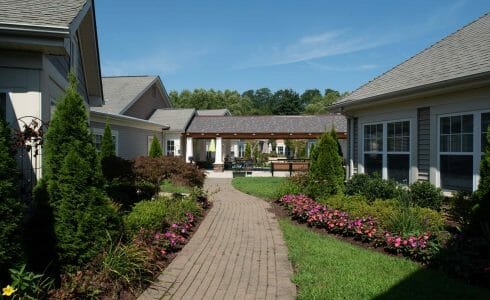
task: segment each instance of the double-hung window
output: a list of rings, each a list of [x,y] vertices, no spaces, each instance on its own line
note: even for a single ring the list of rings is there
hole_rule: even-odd
[[[364,125],[363,145],[364,153],[363,157],[364,161],[364,173],[371,175],[377,174],[384,179],[391,179],[403,184],[409,184],[410,172],[410,121],[391,121],[381,123]]]
[[[442,189],[455,190],[472,190],[473,186],[473,144],[474,118],[473,114],[465,114],[463,115],[458,115],[441,117],[439,129],[440,133],[439,147],[440,161],[440,181]]]
[[[175,141],[173,140],[167,140],[166,147],[166,155],[169,156],[174,156],[175,150]]]
[[[382,123],[378,124],[364,125],[364,167],[365,173],[371,175],[375,174],[382,175],[383,163],[383,124]]]
[[[402,121],[400,122],[395,122],[387,123],[387,169],[388,179],[391,179],[403,184],[409,184],[410,155],[410,121]]]

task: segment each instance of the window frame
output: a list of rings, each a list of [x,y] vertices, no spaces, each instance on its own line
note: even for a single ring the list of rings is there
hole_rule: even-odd
[[[116,156],[119,156],[119,150],[118,152],[119,146],[119,135],[117,130],[115,130],[111,129],[111,134],[113,138],[115,147],[115,152]],[[93,141],[95,147],[95,136],[100,136],[102,141],[102,138],[104,133],[104,129],[100,128],[92,128],[92,134],[94,138]],[[96,150],[99,151],[101,150]]]
[[[360,138],[361,142],[360,145],[362,150],[360,160],[362,168],[359,168],[359,173],[366,174],[365,169],[365,154],[378,154],[382,155],[382,170],[381,175],[382,179],[387,180],[389,179],[388,174],[388,155],[392,154],[395,155],[408,155],[409,167],[408,180],[407,184],[409,185],[413,182],[412,177],[412,143],[414,137],[413,134],[412,124],[413,120],[410,118],[403,118],[401,119],[393,119],[381,121],[376,121],[359,124],[360,134]],[[398,123],[401,122],[409,122],[409,140],[408,144],[409,148],[408,151],[388,151],[388,124],[394,123]],[[382,142],[381,151],[365,151],[365,126],[376,125],[382,124]]]
[[[483,153],[481,151],[481,135],[482,131],[481,124],[481,118],[483,113],[490,113],[490,109],[481,109],[483,110],[462,111],[449,113],[445,113],[437,115],[436,131],[437,155],[436,160],[437,164],[436,173],[436,186],[442,189],[446,192],[452,192],[455,190],[451,190],[442,188],[441,175],[441,155],[449,155],[472,156],[473,168],[473,179],[472,190],[476,192],[480,179],[479,171],[481,158]],[[441,118],[455,116],[462,116],[465,115],[473,115],[473,152],[441,152],[440,150]]]
[[[169,140],[166,140],[166,155],[169,156],[175,156],[175,140],[171,139],[167,139]],[[172,150],[173,151],[169,151],[169,145]],[[171,144],[171,145],[169,144],[170,142]]]

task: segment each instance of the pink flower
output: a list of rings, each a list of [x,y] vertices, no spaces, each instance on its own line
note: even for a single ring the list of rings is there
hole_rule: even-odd
[[[399,247],[401,242],[401,240],[398,236],[396,239],[395,237],[395,241],[394,245],[395,247]]]
[[[166,251],[163,249],[159,252],[163,255],[166,255]]]

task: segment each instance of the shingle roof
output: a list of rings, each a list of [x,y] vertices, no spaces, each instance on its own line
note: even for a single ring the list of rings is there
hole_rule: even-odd
[[[231,115],[230,111],[227,109],[210,109],[206,110],[197,110],[197,115],[202,116],[220,116]]]
[[[306,116],[196,116],[191,123],[188,129],[188,133],[321,133],[330,130],[333,124],[338,132],[346,132],[347,128],[346,117],[336,114],[330,115]]]
[[[170,131],[178,131],[183,133],[186,129],[195,113],[195,109],[157,109],[149,119],[149,121],[160,124],[164,124],[170,126]]]
[[[483,73],[490,72],[490,13],[483,16],[441,40],[362,86],[347,96],[337,101],[334,106],[350,103],[354,103],[376,97],[405,90],[409,90],[437,83]]]
[[[155,76],[124,76],[120,77],[103,77],[102,79],[103,91],[105,104],[101,107],[91,107],[91,110],[116,114],[120,114],[127,106],[129,104],[139,96],[154,82],[157,77]]]
[[[85,0],[2,0],[0,3],[0,24],[30,25],[46,27],[57,27],[68,28],[74,19],[78,14],[87,1]]]

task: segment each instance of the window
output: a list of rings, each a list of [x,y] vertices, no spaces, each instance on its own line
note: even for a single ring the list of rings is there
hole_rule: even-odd
[[[485,152],[485,148],[487,144],[487,134],[489,129],[490,123],[490,113],[483,113],[481,116],[481,128],[482,132],[481,137],[481,152]]]
[[[243,158],[245,155],[245,147],[246,145],[242,143],[241,142],[238,146],[238,156],[239,158]]]
[[[167,156],[174,156],[175,150],[175,141],[173,140],[167,140],[166,151]]]
[[[95,128],[94,130],[93,128],[93,133],[94,145],[97,151],[100,151],[101,147],[101,144],[104,130],[103,129]],[[118,132],[116,131],[112,131],[112,138],[115,146],[115,150],[117,156],[118,154]]]
[[[402,121],[400,122],[395,122],[387,123],[387,165],[388,179],[391,179],[403,184],[409,184],[410,155],[410,121]]]
[[[474,118],[473,114],[467,114],[465,115],[449,116],[440,118],[439,135],[439,143],[440,180],[442,188],[452,190],[473,190],[473,122]]]
[[[278,156],[283,156],[285,155],[285,151],[284,146],[277,146],[277,152]]]
[[[403,184],[409,184],[410,174],[410,121],[394,121],[381,123],[364,125],[363,145],[364,153],[363,157],[364,161],[364,173],[371,175],[376,174],[380,175],[384,179],[391,179]]]
[[[375,174],[382,175],[383,161],[382,153],[383,151],[383,124],[375,124],[371,125],[364,125],[364,165],[365,173],[371,175]]]

